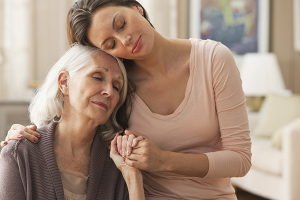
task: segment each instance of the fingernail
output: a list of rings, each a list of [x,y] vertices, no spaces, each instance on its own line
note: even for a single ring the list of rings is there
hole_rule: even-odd
[[[127,156],[129,156],[129,150],[127,150]]]
[[[5,140],[4,145],[7,145],[7,141],[6,142]]]
[[[39,138],[42,136],[38,135],[35,137]]]
[[[35,140],[33,141],[37,143],[38,141],[38,139],[37,138],[32,139]]]
[[[23,136],[21,135],[16,136],[19,138],[23,138]]]

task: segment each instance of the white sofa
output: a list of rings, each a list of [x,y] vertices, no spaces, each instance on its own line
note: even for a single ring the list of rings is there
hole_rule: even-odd
[[[249,172],[245,177],[239,178],[232,178],[232,184],[237,187],[249,192],[268,199],[293,200],[300,200],[300,128],[286,128],[282,137],[282,149],[279,149],[272,147],[270,139],[261,137],[258,137],[251,134],[252,146],[252,166]],[[249,112],[248,116],[249,120],[250,131],[253,132],[259,121],[260,120],[259,113]]]

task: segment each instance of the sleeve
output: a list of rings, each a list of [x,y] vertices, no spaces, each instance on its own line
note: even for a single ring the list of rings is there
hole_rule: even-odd
[[[19,167],[15,159],[15,155],[14,154],[16,145],[16,141],[12,141],[12,142],[2,149],[0,156],[0,188],[1,199],[12,200],[16,199],[21,200],[26,199],[25,191],[24,188],[19,171]]]
[[[214,92],[215,105],[219,122],[220,132],[222,143],[222,149],[221,151],[206,153],[209,161],[209,170],[205,178],[215,178],[238,177],[245,176],[250,169],[251,165],[251,142],[246,106],[246,101],[242,86],[242,82],[239,71],[236,66],[235,61],[231,52],[228,48],[220,43],[218,43],[213,50],[209,59],[210,59],[212,76],[212,84]]]

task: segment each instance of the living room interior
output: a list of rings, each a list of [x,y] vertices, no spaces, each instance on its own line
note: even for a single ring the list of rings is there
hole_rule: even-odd
[[[298,142],[300,138],[300,0],[287,0],[283,1],[267,0],[138,0],[148,12],[151,22],[159,33],[167,37],[187,39],[193,37],[204,39],[220,39],[221,43],[226,43],[233,53],[240,72],[247,103],[249,126],[252,143],[252,167],[245,177],[232,179],[232,184],[236,188],[238,200],[261,200],[270,199],[295,200],[300,199],[300,146]],[[0,5],[0,141],[3,141],[12,124],[18,124],[29,125],[28,112],[28,105],[36,89],[43,81],[49,69],[68,48],[65,25],[68,9],[76,0],[1,0]],[[218,36],[214,35],[220,29],[213,29],[216,15],[223,18],[227,31]],[[222,37],[231,34],[230,30],[235,30],[234,39]],[[220,4],[225,5],[226,9],[220,8]]]

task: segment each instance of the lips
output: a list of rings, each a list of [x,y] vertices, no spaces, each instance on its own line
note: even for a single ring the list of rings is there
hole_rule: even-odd
[[[94,104],[99,106],[100,107],[101,107],[106,110],[108,109],[108,107],[105,103],[98,101],[92,101],[93,104],[94,102]]]
[[[138,52],[141,46],[141,44],[142,40],[141,35],[135,43],[133,47],[132,48],[132,53],[134,53]]]

